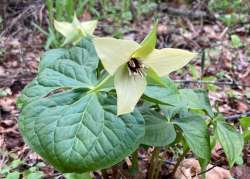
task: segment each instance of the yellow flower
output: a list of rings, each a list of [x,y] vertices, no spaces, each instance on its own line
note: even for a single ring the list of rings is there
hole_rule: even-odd
[[[63,45],[70,43],[76,44],[80,41],[82,37],[89,35],[92,35],[96,27],[97,23],[97,21],[96,20],[80,22],[79,21],[76,16],[75,14],[72,23],[61,21],[63,22],[61,22],[54,20],[54,25],[56,30],[62,34],[65,38]]]
[[[127,40],[117,39],[109,37],[94,37],[94,44],[98,55],[101,60],[104,67],[109,73],[110,75],[114,75],[114,85],[116,90],[117,96],[117,114],[119,115],[132,112],[135,106],[144,92],[146,85],[146,76],[148,70],[152,70],[159,76],[163,76],[167,75],[173,71],[180,69],[196,56],[196,54],[185,50],[171,48],[155,49],[156,41],[156,37],[157,25],[155,24],[151,31],[144,40],[143,40],[141,44],[131,40]]]

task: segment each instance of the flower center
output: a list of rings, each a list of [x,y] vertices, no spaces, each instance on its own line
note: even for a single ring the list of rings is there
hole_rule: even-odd
[[[140,61],[135,58],[131,58],[129,62],[127,62],[128,67],[129,71],[129,74],[132,75],[136,75],[145,76],[144,66],[143,65]]]

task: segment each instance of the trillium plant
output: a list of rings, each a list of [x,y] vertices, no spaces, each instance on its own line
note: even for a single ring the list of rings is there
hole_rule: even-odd
[[[148,70],[155,72],[158,76],[165,76],[171,72],[177,70],[185,65],[196,56],[196,54],[188,51],[176,49],[166,48],[158,50],[159,49],[155,49],[156,41],[156,25],[154,25],[153,29],[148,35],[142,42],[141,44],[131,40],[124,40],[111,38],[107,37],[101,38],[95,38],[93,39],[96,50],[98,55],[101,60],[104,67],[109,73],[110,75],[114,76],[114,86],[116,90],[117,96],[117,103],[118,115],[123,114],[129,113],[133,111],[135,106],[139,100],[143,93],[146,87],[146,76],[150,74],[148,74]]]
[[[152,147],[156,150],[173,147],[180,143],[183,148],[183,157],[190,149],[200,162],[203,169],[209,162],[212,149],[216,143],[220,143],[224,150],[231,168],[235,162],[240,163],[243,144],[242,136],[230,125],[225,121],[221,115],[212,111],[206,89],[179,89],[167,74],[180,69],[193,59],[198,58],[198,54],[185,50],[170,48],[156,49],[157,33],[157,22],[153,25],[152,29],[141,43],[130,40],[118,39],[111,37],[98,37],[93,34],[97,21],[80,22],[75,15],[73,23],[54,21],[55,29],[64,36],[65,40],[61,48],[49,50],[42,56],[37,75],[24,89],[18,101],[18,105],[21,109],[19,120],[19,128],[26,143],[45,160],[58,170],[65,173],[83,173],[88,174],[92,171],[105,169],[122,162],[128,156],[136,156],[138,147]],[[148,175],[151,178],[157,178],[157,174],[151,171]],[[137,165],[136,160],[132,160],[133,166]],[[155,165],[154,161],[149,165]]]

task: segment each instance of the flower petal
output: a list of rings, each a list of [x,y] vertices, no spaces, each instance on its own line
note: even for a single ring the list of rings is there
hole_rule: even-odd
[[[184,66],[198,54],[194,53],[185,50],[170,48],[164,48],[166,49],[161,49],[159,50],[155,49],[152,53],[147,56],[143,62],[145,65],[151,67],[159,76],[163,76],[167,75],[173,71],[177,70],[183,67]]]
[[[98,55],[101,60],[104,67],[112,76],[116,70],[123,64],[124,64],[129,61],[132,54],[139,46],[140,45],[135,42],[130,40],[125,40],[117,39],[109,37],[104,37],[100,38],[96,37],[95,39],[94,37],[94,44]]]
[[[82,32],[79,28],[76,28],[75,30],[70,33],[70,34],[66,36],[64,42],[62,46],[67,45],[65,44],[73,43],[71,44],[76,45],[79,41],[80,43],[81,38],[84,36]]]
[[[95,30],[97,23],[95,20],[91,21],[80,22],[77,18],[76,14],[75,13],[72,23],[65,22],[61,22],[54,20],[54,25],[56,30],[62,34],[65,38],[63,45],[70,43],[73,43],[74,45],[80,41],[82,37],[89,35],[92,35],[94,30]]]
[[[73,22],[72,23],[75,27],[79,27],[80,29],[81,25],[81,24],[76,15],[76,13],[74,13]]]
[[[125,65],[118,69],[114,79],[114,85],[116,90],[117,96],[117,114],[119,115],[129,113],[133,111],[136,105],[143,93],[145,89],[146,85],[146,80],[145,78],[140,76],[140,75],[133,76],[129,75],[128,67]]]
[[[149,33],[141,43],[141,47],[136,50],[133,54],[132,56],[136,58],[142,57],[146,57],[149,54],[155,49],[157,38],[157,23],[155,23],[153,27]]]
[[[98,21],[96,20],[91,20],[93,21],[89,21],[81,22],[81,25],[85,31],[85,33],[92,35],[93,33],[96,28],[97,24]]]
[[[66,37],[67,36],[71,34],[74,29],[73,25],[70,23],[62,21],[64,22],[61,22],[54,20],[54,25],[56,30],[62,34],[62,35]]]

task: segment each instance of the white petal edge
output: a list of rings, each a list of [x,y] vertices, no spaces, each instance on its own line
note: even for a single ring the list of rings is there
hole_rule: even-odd
[[[191,60],[197,56],[197,53],[193,53],[189,51],[185,50],[170,48],[166,48],[158,50],[158,49],[153,50],[145,59],[143,62],[146,66],[151,67],[159,76],[163,76],[168,75],[168,74],[181,68],[191,61]]]
[[[96,20],[92,20],[94,21],[89,21],[81,22],[82,29],[84,29],[85,33],[92,35],[95,29],[96,29],[97,23],[99,21]]]
[[[61,22],[54,20],[54,25],[55,29],[59,32],[65,37],[71,34],[74,30],[74,28],[71,23],[65,22]]]
[[[104,67],[112,76],[118,68],[123,64],[124,64],[129,61],[132,54],[139,46],[139,44],[131,40],[125,40],[117,39],[110,37],[95,37],[93,41],[98,55],[101,60]]]
[[[117,71],[114,78],[114,85],[116,90],[117,96],[117,115],[120,115],[132,112],[143,93],[146,87],[146,80],[145,78],[138,75],[136,76],[130,76],[126,65],[120,67]]]

